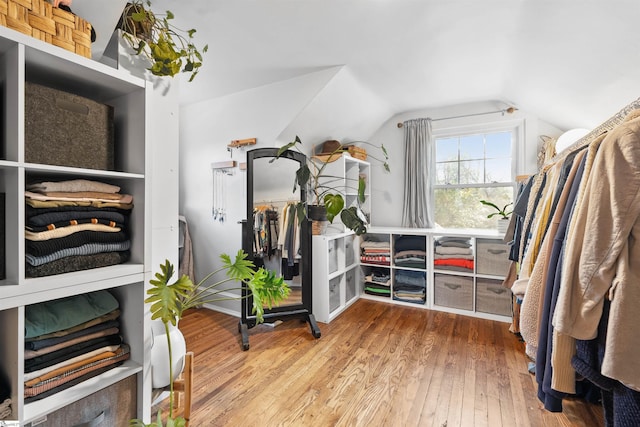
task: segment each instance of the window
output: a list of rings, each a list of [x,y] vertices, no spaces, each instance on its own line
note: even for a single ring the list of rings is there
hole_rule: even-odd
[[[505,129],[439,136],[435,135],[434,201],[434,218],[437,225],[448,228],[494,228],[496,219],[486,217],[495,210],[481,204],[479,200],[487,200],[501,207],[513,201],[515,185],[515,158],[514,151],[517,129]]]

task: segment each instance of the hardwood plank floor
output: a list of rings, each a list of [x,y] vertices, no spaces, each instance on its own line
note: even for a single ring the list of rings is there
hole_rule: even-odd
[[[314,339],[307,324],[296,320],[285,322],[274,328],[263,324],[250,329],[250,350],[241,351],[237,318],[205,309],[190,310],[180,322],[189,350],[195,352],[195,375],[191,427],[252,425],[275,426],[496,426],[566,426],[587,427],[604,425],[600,406],[577,400],[565,400],[563,414],[551,413],[543,409],[536,396],[537,388],[534,376],[528,373],[523,343],[508,331],[508,324],[440,312],[361,299],[329,324],[319,324],[322,334],[320,339]]]

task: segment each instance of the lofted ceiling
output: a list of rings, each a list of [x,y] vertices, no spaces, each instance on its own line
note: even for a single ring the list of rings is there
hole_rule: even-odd
[[[531,113],[561,129],[594,127],[640,95],[640,30],[637,24],[640,8],[638,0],[615,1],[437,0],[151,0],[155,11],[171,10],[176,16],[175,23],[184,28],[197,28],[196,45],[209,45],[201,72],[192,83],[181,83],[181,102],[189,104],[336,67],[345,67],[358,85],[368,89],[393,115],[414,110],[436,108],[478,101],[499,100]]]

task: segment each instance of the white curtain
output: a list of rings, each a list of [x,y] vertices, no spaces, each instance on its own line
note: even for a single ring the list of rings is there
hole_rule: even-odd
[[[432,143],[431,118],[409,120],[404,122],[405,158],[404,185],[403,218],[402,223],[403,227],[420,228],[429,228],[434,225],[428,208],[432,202],[432,184],[428,167],[431,163],[433,150]]]

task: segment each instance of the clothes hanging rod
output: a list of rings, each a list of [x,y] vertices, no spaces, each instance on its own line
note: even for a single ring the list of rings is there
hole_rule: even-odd
[[[487,112],[476,113],[454,116],[431,119],[433,121],[437,121],[453,119],[469,117],[486,115],[500,113],[503,115],[506,113],[511,114],[518,110],[517,108],[511,106],[504,109]],[[398,128],[403,128],[404,124],[400,122],[396,124]]]

